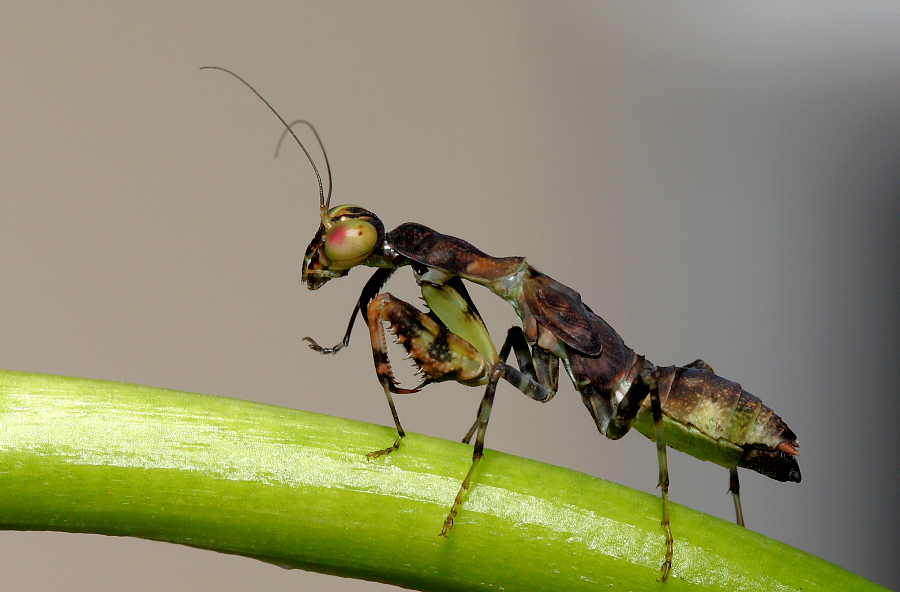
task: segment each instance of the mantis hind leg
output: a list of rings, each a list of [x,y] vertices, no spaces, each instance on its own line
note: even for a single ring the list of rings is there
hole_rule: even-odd
[[[729,492],[731,493],[734,501],[736,516],[736,523],[740,526],[745,527],[741,506],[739,491],[740,488],[737,467],[732,467],[729,469],[730,479]]]
[[[652,365],[647,364],[641,375],[642,381],[648,386],[651,405],[651,411],[654,423],[659,467],[659,486],[661,491],[662,505],[662,513],[661,526],[665,528],[666,548],[664,561],[661,567],[661,582],[666,582],[671,568],[674,550],[674,542],[670,527],[668,499],[669,478],[667,464],[667,458],[659,390],[658,373],[655,368],[651,370]]]
[[[613,391],[609,384],[616,384],[611,380],[598,386],[591,382],[578,385],[583,401],[594,419],[599,431],[608,438],[616,440],[624,436],[631,428],[645,401],[649,400],[654,431],[644,434],[656,442],[659,470],[658,485],[661,491],[662,505],[661,525],[664,529],[666,548],[664,561],[661,567],[661,581],[665,582],[671,569],[674,545],[669,518],[668,494],[669,480],[660,388],[661,383],[666,394],[672,385],[670,375],[673,368],[658,368],[640,356],[634,356],[628,371],[614,378],[619,384],[631,382],[623,396],[621,390]],[[578,369],[590,369],[590,364],[602,362],[603,357],[587,359],[577,355],[570,356]]]

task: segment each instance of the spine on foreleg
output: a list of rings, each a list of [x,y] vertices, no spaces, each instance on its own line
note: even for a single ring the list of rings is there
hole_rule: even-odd
[[[727,468],[738,466],[753,470],[780,481],[800,481],[800,473],[796,458],[798,446],[795,434],[774,411],[738,384],[718,376],[706,365],[698,361],[688,367],[663,367],[655,370],[663,416],[666,444],[671,447],[688,453],[695,457],[717,463]],[[655,439],[649,399],[646,399],[632,425],[648,438]]]
[[[471,386],[485,385],[489,364],[473,346],[410,304],[384,292],[372,300],[367,309],[367,317],[377,375],[384,386],[394,393],[407,394],[417,392],[428,383],[452,380]],[[398,343],[402,345],[425,379],[416,389],[402,389],[397,386],[389,363],[382,322],[387,322]]]

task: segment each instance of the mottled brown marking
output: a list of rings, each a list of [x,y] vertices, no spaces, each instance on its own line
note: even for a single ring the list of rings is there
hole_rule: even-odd
[[[694,412],[690,421],[699,431],[715,439],[722,437],[726,433],[728,425],[734,414],[735,408],[741,397],[742,391],[740,385],[717,376],[706,370],[693,370],[706,376],[702,399]]]
[[[599,356],[603,349],[604,333],[601,329],[608,329],[620,341],[617,334],[599,317],[591,313],[583,303],[579,294],[574,290],[535,270],[530,267],[530,277],[523,285],[524,302],[529,314],[535,318],[538,323],[549,329],[568,346],[576,351],[589,356]],[[597,318],[602,323],[598,328]]]
[[[386,240],[399,254],[422,265],[478,282],[490,282],[513,275],[523,267],[525,261],[523,257],[496,258],[488,255],[462,239],[442,234],[421,224],[413,223],[404,223],[386,235]]]
[[[734,412],[728,425],[724,436],[732,442],[739,444],[746,443],[749,432],[763,406],[759,399],[747,391],[742,391],[741,397],[736,401]]]
[[[694,414],[701,401],[708,373],[700,370],[676,368],[671,386],[668,391],[664,404],[661,397],[664,391],[660,387],[662,409],[664,414],[677,421],[684,424],[691,424]]]

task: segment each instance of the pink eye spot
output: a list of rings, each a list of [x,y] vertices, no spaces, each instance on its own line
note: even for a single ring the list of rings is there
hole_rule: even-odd
[[[326,245],[331,249],[340,249],[343,244],[352,237],[357,237],[361,235],[361,231],[358,229],[349,228],[345,225],[339,225],[329,233],[326,239]]]

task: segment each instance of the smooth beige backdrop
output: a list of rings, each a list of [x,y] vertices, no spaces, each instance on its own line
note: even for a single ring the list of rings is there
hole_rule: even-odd
[[[245,398],[386,424],[391,420],[374,375],[364,333],[337,357],[316,357],[300,340],[305,335],[337,342],[366,275],[362,270],[312,293],[300,285],[301,256],[317,225],[317,191],[310,168],[294,145],[272,160],[280,124],[248,90],[222,73],[197,71],[203,64],[230,67],[250,80],[286,117],[314,120],[327,144],[335,177],[335,203],[354,202],[376,211],[390,228],[411,219],[464,238],[493,255],[520,255],[576,290],[636,349],[660,365],[688,363],[699,356],[761,398],[784,417],[801,439],[803,484],[783,484],[743,471],[745,515],[750,528],[825,558],[897,590],[898,527],[898,232],[900,224],[900,7],[895,3],[755,3],[745,6],[710,3],[571,3],[265,2],[45,3],[5,1],[0,16],[0,364],[9,369],[101,378]],[[80,535],[0,532],[0,587],[4,590],[372,590],[381,586],[277,568],[256,561],[153,542]],[[545,407],[501,386],[487,440],[489,447],[570,467],[649,491],[656,489],[655,448],[637,433],[615,443],[601,438],[568,381]],[[398,402],[407,429],[457,439],[470,424],[480,393],[457,385],[442,385]],[[673,500],[730,519],[726,471],[673,452],[670,463]],[[515,320],[511,310],[485,293],[473,292],[496,338]],[[391,292],[414,298],[413,279],[405,270],[389,284]]]

